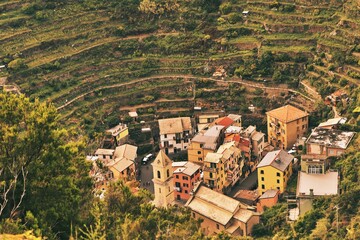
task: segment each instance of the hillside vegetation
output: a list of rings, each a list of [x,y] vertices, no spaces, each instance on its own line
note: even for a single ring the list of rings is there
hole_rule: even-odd
[[[261,91],[238,84],[215,83],[204,80],[187,79],[188,76],[211,77],[217,67],[223,66],[228,77],[239,80],[238,77],[263,85],[265,79],[268,86],[280,86],[297,89],[313,98],[303,87],[303,82],[317,91],[324,97],[342,87],[352,93],[350,105],[339,109],[344,113],[353,110],[358,99],[358,86],[360,82],[359,5],[357,1],[313,1],[222,1],[218,0],[204,1],[169,0],[159,1],[151,0],[97,1],[93,0],[71,1],[31,1],[1,0],[0,5],[0,61],[8,67],[0,73],[7,80],[7,84],[16,84],[22,92],[31,97],[52,102],[61,109],[64,122],[80,126],[90,137],[118,121],[119,115],[124,116],[129,109],[139,109],[144,120],[153,120],[155,110],[165,116],[173,114],[190,114],[194,105],[236,112],[246,112],[250,102],[264,111],[290,100],[287,91]],[[303,108],[314,104],[300,97],[290,99],[293,104]],[[242,14],[243,9],[250,11],[247,16]],[[276,101],[263,101],[274,96]],[[147,80],[136,83],[141,77]]]
[[[333,115],[330,107],[323,104],[321,99],[339,89],[346,90],[350,100],[337,104],[338,113],[349,118],[349,124],[343,128],[353,130],[360,125],[359,116],[352,112],[360,101],[360,4],[358,0],[284,0],[280,1],[160,0],[0,0],[0,84],[5,89],[11,84],[31,99],[1,94],[0,145],[15,149],[11,153],[15,161],[20,154],[25,163],[10,168],[2,185],[9,189],[9,200],[1,208],[0,232],[20,234],[29,229],[37,236],[66,239],[71,236],[87,239],[115,239],[116,235],[124,238],[163,239],[178,236],[185,239],[207,239],[198,230],[199,223],[190,221],[190,213],[183,209],[158,210],[148,204],[149,196],[142,192],[133,195],[125,185],[114,185],[110,196],[102,204],[92,199],[91,182],[88,176],[89,167],[81,160],[85,152],[84,145],[106,129],[122,121],[132,121],[127,116],[128,110],[137,110],[140,120],[152,121],[160,117],[192,115],[194,106],[242,114],[245,125],[252,123],[262,129],[265,111],[287,103],[312,112],[310,122],[312,126]],[[283,239],[359,239],[359,135],[347,153],[332,166],[341,172],[341,195],[332,199],[325,198],[318,201],[314,210],[292,225],[286,224],[284,216],[287,207],[283,205],[267,210],[260,225],[255,230],[256,237],[268,239],[274,236]],[[7,166],[8,153],[0,148],[1,167]],[[213,73],[222,66],[226,72],[225,77],[213,77]],[[32,144],[40,144],[44,151],[34,154]],[[339,230],[337,231],[335,206],[339,207]],[[247,109],[251,103],[258,110],[253,114]],[[29,145],[26,135],[39,140]],[[41,101],[30,102],[37,98]]]

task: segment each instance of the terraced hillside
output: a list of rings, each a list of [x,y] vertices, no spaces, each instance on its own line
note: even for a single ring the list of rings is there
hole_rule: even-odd
[[[356,0],[344,2],[335,0],[321,1],[314,0],[262,1],[177,0],[159,1],[152,5],[148,1],[130,0],[36,1],[0,0],[0,65],[7,66],[0,69],[0,79],[8,85],[14,84],[24,93],[31,97],[53,102],[60,109],[64,123],[80,126],[91,136],[118,121],[119,117],[125,120],[126,112],[132,109],[138,109],[142,119],[151,120],[158,116],[189,115],[195,105],[207,108],[225,109],[230,112],[248,113],[249,103],[253,104],[262,112],[288,101],[312,112],[320,94],[322,98],[340,88],[345,89],[351,97],[346,106],[342,105],[338,107],[342,114],[350,113],[359,101],[360,65],[360,4]],[[226,70],[227,76],[223,78],[212,78],[213,74],[220,65]]]

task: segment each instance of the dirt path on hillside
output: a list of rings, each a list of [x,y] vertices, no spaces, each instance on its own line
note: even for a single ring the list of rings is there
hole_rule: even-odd
[[[251,87],[255,88],[259,88],[265,90],[275,90],[286,91],[300,95],[305,98],[315,103],[317,99],[309,97],[298,91],[289,88],[281,87],[272,87],[264,86],[264,84],[258,83],[254,83],[249,81],[245,81],[238,78],[233,78],[230,80],[221,80],[213,78],[202,77],[198,77],[191,75],[184,75],[181,74],[177,75],[173,75],[163,76],[165,75],[157,76],[153,76],[145,78],[142,78],[132,81],[126,83],[116,84],[108,86],[104,86],[96,88],[91,91],[82,94],[76,97],[62,105],[56,109],[60,110],[89,94],[93,93],[100,90],[107,89],[116,88],[129,85],[136,83],[145,82],[153,79],[176,78],[184,78],[184,80],[190,80],[190,79],[194,80],[198,79],[222,83],[233,83]],[[194,90],[195,92],[195,87]]]

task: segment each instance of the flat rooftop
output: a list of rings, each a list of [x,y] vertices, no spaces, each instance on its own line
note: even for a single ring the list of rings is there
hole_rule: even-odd
[[[309,137],[306,142],[308,144],[312,144],[323,145],[327,147],[334,148],[346,149],[354,135],[355,135],[355,132],[350,132],[338,130],[321,128],[320,129],[319,127],[314,129],[314,130]]]
[[[310,174],[303,172],[299,172],[299,174],[297,186],[297,196],[309,196],[310,194],[310,189],[313,189],[313,192],[314,196],[335,195],[338,194],[338,172],[328,172],[324,174]]]

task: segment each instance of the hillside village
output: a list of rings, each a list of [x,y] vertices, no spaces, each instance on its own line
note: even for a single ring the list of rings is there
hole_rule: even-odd
[[[309,129],[309,113],[290,105],[286,105],[267,112],[267,133],[257,131],[257,127],[250,125],[245,128],[242,124],[242,116],[235,114],[212,113],[200,112],[195,118],[185,117],[158,119],[159,135],[159,151],[137,157],[137,146],[126,143],[129,137],[126,125],[122,124],[106,131],[104,145],[116,147],[116,148],[99,148],[88,159],[94,163],[91,174],[95,180],[95,193],[102,198],[111,182],[120,180],[129,183],[135,193],[140,188],[146,188],[154,194],[153,204],[157,207],[167,207],[171,205],[185,206],[191,210],[193,218],[202,220],[201,229],[207,236],[224,231],[233,236],[251,236],[253,226],[260,223],[263,210],[274,206],[280,201],[288,202],[288,213],[284,221],[295,221],[312,209],[312,201],[320,196],[339,195],[340,174],[331,167],[338,157],[344,153],[354,137],[356,132],[339,130],[347,119],[342,117],[329,119],[313,129]],[[129,114],[135,117],[135,113]]]

